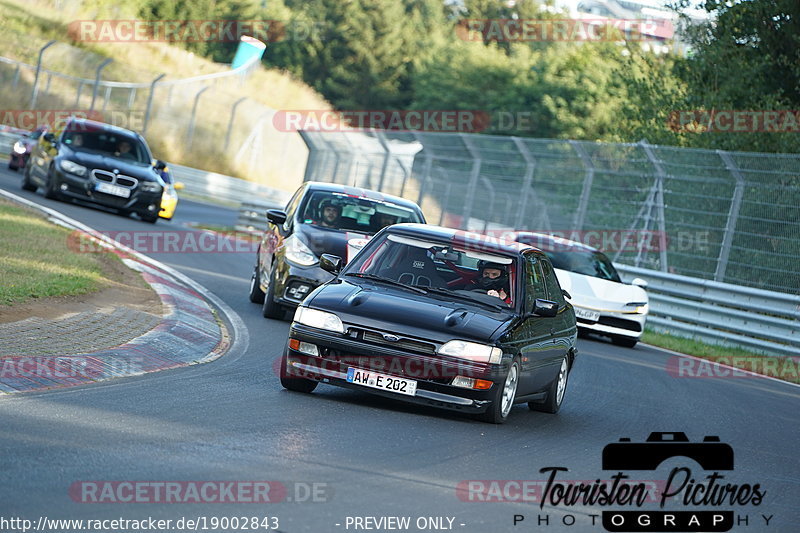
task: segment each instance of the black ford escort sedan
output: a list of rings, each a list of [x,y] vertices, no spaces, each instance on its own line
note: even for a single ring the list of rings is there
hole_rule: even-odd
[[[492,423],[504,423],[514,404],[526,402],[532,410],[557,413],[563,401],[568,379],[576,357],[576,319],[547,257],[540,250],[524,244],[494,241],[491,237],[423,224],[397,224],[380,231],[343,269],[343,259],[325,253],[319,265],[337,277],[314,290],[296,310],[281,365],[281,384],[289,390],[310,393],[320,382],[369,392],[411,402],[477,414],[479,418]]]

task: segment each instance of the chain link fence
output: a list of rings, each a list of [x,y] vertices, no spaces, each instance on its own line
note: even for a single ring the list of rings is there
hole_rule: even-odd
[[[289,181],[295,186],[301,181],[307,156],[305,145],[296,133],[278,131],[272,121],[275,110],[245,95],[244,83],[261,64],[257,56],[234,70],[228,65],[203,62],[187,51],[164,48],[165,63],[182,62],[184,71],[197,69],[202,74],[177,79],[174,73],[143,70],[64,43],[55,43],[34,53],[29,50],[24,56],[42,57],[41,66],[0,56],[0,123],[27,129],[36,128],[36,119],[53,120],[48,111],[59,113],[63,121],[68,114],[85,116],[137,131],[145,135],[157,157],[217,171],[225,171],[253,181],[274,186]],[[95,73],[93,77],[82,77],[59,72],[59,67]],[[109,81],[110,76],[128,81]]]
[[[513,229],[597,237],[594,241],[616,262],[627,265],[746,286],[797,294],[800,287],[800,154],[768,154],[687,149],[638,143],[601,143],[465,134],[413,132],[305,132],[300,132],[310,151],[304,179],[339,183],[369,188],[415,200],[424,210],[430,223],[478,231]],[[656,241],[632,246],[624,240],[636,233],[656,236]]]

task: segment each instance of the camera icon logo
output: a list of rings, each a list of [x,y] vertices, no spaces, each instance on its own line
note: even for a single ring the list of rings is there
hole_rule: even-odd
[[[691,442],[683,432],[652,432],[645,442],[631,442],[630,438],[621,438],[619,442],[607,444],[604,448],[602,454],[602,469],[607,470],[654,470],[664,461],[673,457],[687,457],[694,460],[705,470],[712,470],[717,471],[734,469],[734,452],[732,446],[721,442],[718,436],[705,436],[702,442]]]

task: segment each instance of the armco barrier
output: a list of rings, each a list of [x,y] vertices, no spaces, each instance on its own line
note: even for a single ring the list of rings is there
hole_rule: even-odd
[[[626,280],[639,276],[647,281],[650,304],[648,327],[661,331],[712,343],[738,346],[771,355],[800,355],[800,296],[756,289],[617,264],[617,268]]]
[[[175,180],[185,183],[185,193],[212,202],[223,202],[231,204],[242,204],[256,199],[271,207],[284,206],[290,197],[291,193],[233,177],[183,166],[171,164],[170,166]]]

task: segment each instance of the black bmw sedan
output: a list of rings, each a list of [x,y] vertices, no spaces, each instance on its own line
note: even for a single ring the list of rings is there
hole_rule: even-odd
[[[336,278],[313,291],[296,310],[280,371],[282,385],[291,391],[312,392],[320,382],[369,392],[411,402],[467,412],[491,423],[504,423],[515,403],[527,402],[530,409],[556,413],[563,402],[568,378],[576,357],[576,320],[572,306],[567,302],[549,260],[540,250],[524,244],[494,241],[482,235],[428,225],[400,224],[381,230],[344,269],[342,258],[323,254],[320,265]]]
[[[52,199],[77,199],[113,209],[122,214],[136,213],[145,221],[153,223],[157,221],[165,185],[158,172],[165,166],[162,162],[154,160],[148,146],[143,137],[134,132],[104,123],[84,119],[70,118],[60,132],[43,134],[32,152],[22,180],[22,189],[34,191],[39,187],[43,188],[45,196]]]
[[[425,223],[420,207],[412,201],[370,190],[330,183],[306,182],[300,187],[289,201],[285,210],[271,210],[267,212],[269,225],[260,243],[250,284],[249,298],[251,302],[262,304],[262,315],[267,318],[283,319],[286,310],[292,310],[316,287],[332,279],[333,275],[320,268],[320,256],[325,253],[337,255],[347,261],[378,231],[388,225],[400,223]]]

